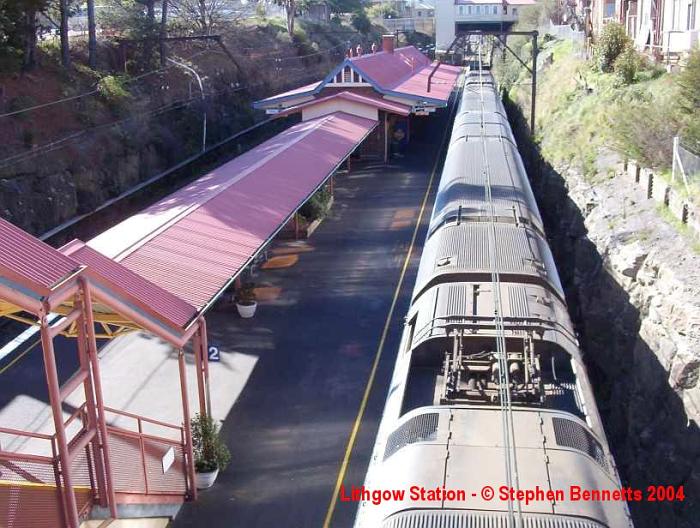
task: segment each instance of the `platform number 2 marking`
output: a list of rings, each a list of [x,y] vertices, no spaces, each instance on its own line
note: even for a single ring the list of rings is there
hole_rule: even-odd
[[[209,346],[208,351],[208,360],[211,362],[219,362],[221,358],[219,348],[216,346]]]

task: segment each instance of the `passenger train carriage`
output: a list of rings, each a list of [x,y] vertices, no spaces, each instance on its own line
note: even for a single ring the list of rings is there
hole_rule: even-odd
[[[408,492],[402,500],[361,501],[354,526],[390,528],[544,527],[591,528],[632,526],[625,501],[570,501],[570,486],[588,490],[617,490],[621,486],[605,436],[538,209],[500,99],[488,70],[467,72],[457,112],[382,421],[364,485],[367,490],[423,489],[465,490],[466,500],[414,500]],[[565,499],[527,501],[501,497],[501,486],[523,490],[563,490]],[[481,494],[484,486],[492,486],[495,496],[489,501]]]

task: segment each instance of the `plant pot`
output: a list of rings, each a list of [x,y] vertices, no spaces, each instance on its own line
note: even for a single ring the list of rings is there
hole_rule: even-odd
[[[207,489],[212,487],[219,473],[219,468],[208,472],[196,472],[196,485],[197,489]]]
[[[239,315],[243,318],[252,318],[256,311],[257,306],[257,302],[249,302],[244,304],[236,303],[236,305]]]

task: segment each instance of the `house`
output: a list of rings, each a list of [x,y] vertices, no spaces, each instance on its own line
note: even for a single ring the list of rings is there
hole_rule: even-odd
[[[435,14],[436,26],[436,53],[447,51],[456,37],[467,31],[478,30],[484,31],[499,30],[508,30],[517,22],[521,9],[526,6],[535,4],[535,0],[505,0],[501,1],[487,0],[436,0]]]
[[[700,10],[698,6],[699,0],[592,0],[590,4],[590,14],[594,37],[599,34],[605,24],[614,21],[621,23],[638,50],[651,52],[665,56],[682,54],[700,45],[699,33],[700,27]]]

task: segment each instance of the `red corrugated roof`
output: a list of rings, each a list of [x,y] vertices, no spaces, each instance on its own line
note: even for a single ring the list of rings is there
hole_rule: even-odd
[[[91,247],[119,261],[132,270],[199,309],[206,306],[283,224],[286,220],[353,150],[376,125],[375,121],[338,112],[296,125],[231,161],[163,200],[100,235],[88,243]]]
[[[461,67],[431,62],[429,58],[412,45],[395,49],[393,53],[378,52],[345,59],[362,73],[365,80],[373,84],[376,90],[382,94],[411,99],[432,99],[446,103],[461,71]],[[332,87],[333,83],[328,83],[332,75],[323,80],[255,102],[256,107],[284,106],[284,101],[302,96],[311,96],[319,92],[322,87]],[[431,79],[431,90],[428,92],[428,78],[435,67],[437,70]]]
[[[460,67],[442,64],[432,63],[428,57],[412,46],[395,49],[393,53],[380,52],[351,58],[351,62],[384,90],[417,97],[422,97],[447,101],[461,71]],[[431,79],[431,91],[428,93],[428,76],[437,65],[437,70]]]
[[[291,107],[280,113],[280,115],[288,115],[299,111],[305,108],[336,99],[340,99],[355,102],[366,105],[395,114],[406,116],[410,113],[410,106],[391,101],[374,96],[366,95],[362,95],[358,93],[346,91],[343,91],[335,94],[319,98]]]
[[[177,329],[182,329],[196,316],[195,308],[179,298],[147,280],[129,269],[89,247],[79,240],[74,240],[58,250],[64,254],[68,255],[76,261],[87,266],[86,272],[90,278],[106,285],[116,295],[123,298],[124,302],[135,305],[141,311],[151,315]]]
[[[37,293],[45,296],[50,288],[80,267],[76,261],[67,257],[48,245],[3,219],[0,219],[0,275],[7,275],[13,280],[21,280],[25,286],[30,287]]]

